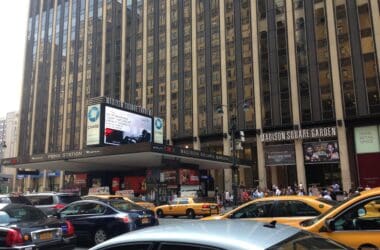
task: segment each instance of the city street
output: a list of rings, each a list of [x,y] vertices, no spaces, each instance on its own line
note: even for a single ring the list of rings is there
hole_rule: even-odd
[[[167,217],[168,218],[163,218],[159,219],[160,225],[164,225],[176,223],[185,223],[193,221],[198,220],[198,218],[196,219],[188,219],[185,217],[181,217],[177,218]],[[89,249],[89,246],[86,246],[82,244],[75,248],[75,250],[82,250]],[[199,218],[201,218],[200,216]]]

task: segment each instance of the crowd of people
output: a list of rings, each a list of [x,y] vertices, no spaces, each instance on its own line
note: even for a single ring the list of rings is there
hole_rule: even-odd
[[[310,186],[306,191],[304,188],[302,183],[298,184],[294,184],[293,186],[281,187],[274,184],[271,188],[263,189],[259,187],[252,189],[240,188],[237,203],[242,204],[249,201],[260,198],[272,196],[291,195],[297,195],[301,196],[305,195],[321,197],[331,200],[340,201],[346,199],[355,193],[361,191],[370,189],[369,186],[349,190],[349,192],[343,191],[338,183],[333,184],[322,188],[315,185]],[[219,205],[225,207],[233,205],[235,197],[228,191],[226,191],[222,194],[218,194],[216,198]]]

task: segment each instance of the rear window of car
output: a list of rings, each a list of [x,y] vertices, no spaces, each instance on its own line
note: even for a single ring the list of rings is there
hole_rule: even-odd
[[[29,221],[46,220],[47,218],[45,214],[40,210],[34,207],[28,206],[21,206],[23,207],[15,206],[9,206],[2,210],[2,211],[6,213],[7,214],[2,213],[0,217],[0,222],[3,223],[7,223],[11,222],[18,221],[24,222]]]
[[[336,250],[343,249],[347,249],[342,246],[328,239],[324,238],[317,237],[311,236],[312,235],[306,233],[300,232],[289,238],[281,242],[280,243],[270,247],[268,250],[276,250],[280,249],[287,250],[301,250],[316,249],[327,250],[336,249]]]
[[[54,204],[53,200],[53,196],[49,195],[33,195],[31,196],[27,196],[27,199],[34,205],[50,205]]]
[[[23,204],[30,205],[31,205],[31,203],[26,197],[20,196],[10,196],[9,199],[11,203]]]
[[[58,203],[68,204],[75,201],[81,200],[82,199],[78,196],[74,195],[59,195],[59,198],[60,202]]]

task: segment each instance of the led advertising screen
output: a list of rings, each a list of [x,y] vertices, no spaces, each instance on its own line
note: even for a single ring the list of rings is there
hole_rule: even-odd
[[[142,115],[119,109],[108,106],[105,106],[105,113],[104,136],[104,143],[110,145],[133,144],[143,142],[152,142],[152,118],[147,116]]]

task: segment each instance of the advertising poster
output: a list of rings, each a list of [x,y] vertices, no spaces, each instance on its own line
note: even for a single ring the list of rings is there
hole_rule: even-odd
[[[179,172],[180,180],[180,184],[183,185],[199,185],[199,174],[198,170],[190,169],[180,169]]]
[[[380,152],[380,139],[378,126],[374,126],[358,127],[354,129],[355,133],[355,141],[356,151],[358,154],[365,153],[375,153]]]
[[[87,174],[68,174],[64,176],[64,185],[65,189],[77,188],[79,187],[86,186],[87,184]]]
[[[120,190],[120,179],[119,177],[115,177],[113,178],[112,179],[112,191],[114,192]]]
[[[324,141],[322,142],[312,142],[304,143],[303,147],[304,151],[304,162],[309,164],[318,163],[338,163],[340,159],[339,152],[338,144],[337,141]]]
[[[125,190],[133,190],[135,194],[141,194],[146,192],[146,177],[144,176],[125,176],[124,179]]]
[[[163,182],[167,183],[169,185],[177,185],[177,171],[175,170],[163,170],[160,174],[160,181]]]
[[[274,145],[266,146],[265,149],[265,165],[268,166],[279,166],[290,165],[294,165],[296,164],[295,155],[295,149],[293,144],[285,144],[283,145]]]
[[[163,144],[164,132],[164,121],[163,119],[158,117],[154,117],[154,143]]]
[[[87,146],[92,145],[98,145],[100,142],[100,115],[101,113],[100,104],[98,104],[94,105],[88,106],[87,117],[87,135],[86,142]]]
[[[129,144],[133,144],[141,142],[152,142],[152,118],[147,116],[137,114],[123,110],[107,106],[106,105],[105,112],[104,143],[112,145]]]

